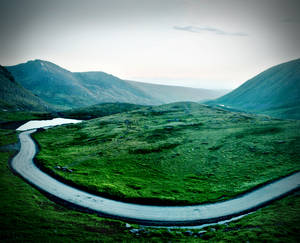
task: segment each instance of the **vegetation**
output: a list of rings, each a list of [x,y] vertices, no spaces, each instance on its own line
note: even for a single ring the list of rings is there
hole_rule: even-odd
[[[193,103],[175,103],[156,107],[145,107],[137,110],[96,119],[74,125],[63,126],[38,133],[34,136],[40,146],[41,150],[37,157],[37,162],[43,169],[66,182],[94,193],[122,200],[150,204],[175,205],[193,204],[226,200],[259,185],[299,170],[300,148],[300,122],[277,120],[262,116],[253,116],[216,109]]]
[[[32,241],[37,242],[85,242],[89,241],[102,242],[166,242],[170,241],[181,242],[221,242],[264,242],[268,241],[277,242],[299,242],[300,222],[299,212],[300,195],[297,193],[274,203],[251,214],[238,221],[220,225],[211,226],[200,230],[194,229],[177,229],[143,228],[136,225],[126,226],[124,222],[113,220],[104,219],[92,214],[87,214],[71,210],[54,203],[13,174],[7,167],[8,159],[12,156],[13,151],[2,152],[0,154],[0,193],[1,197],[0,204],[0,218],[1,222],[0,229],[0,238],[1,242],[28,242]],[[12,130],[2,130],[0,137],[1,145],[5,145],[16,141],[16,133]],[[131,232],[132,229],[138,229],[140,233],[136,234]],[[205,231],[200,234],[197,233],[200,231]],[[195,239],[196,235],[200,235]]]
[[[238,88],[226,95],[213,101],[206,102],[208,104],[213,105],[220,104],[228,106],[232,108],[251,112],[267,114],[279,118],[300,119],[300,59],[298,59],[275,66],[259,74],[246,82]]]
[[[0,150],[0,192],[1,196],[0,205],[0,218],[1,222],[0,229],[0,238],[1,242],[34,242],[57,242],[92,241],[99,240],[109,242],[129,239],[131,236],[127,229],[126,231],[125,223],[118,221],[102,219],[94,215],[86,214],[70,210],[54,203],[48,200],[47,198],[17,177],[8,168],[8,161],[14,152],[12,151],[5,151]],[[5,145],[16,140],[16,133],[11,130],[6,132],[1,130],[1,145]],[[8,137],[3,135],[9,134],[11,138],[5,139]]]
[[[70,118],[74,119],[87,120],[105,116],[129,111],[138,109],[144,106],[140,105],[139,105],[124,103],[101,103],[103,104],[99,104],[82,108],[73,109],[64,111],[58,112],[59,117]]]
[[[207,229],[208,233],[203,236],[202,239],[211,242],[299,242],[300,238],[300,219],[299,215],[300,211],[299,204],[300,206],[300,193],[295,194],[276,202],[271,205],[261,209],[256,212],[249,215],[236,222],[232,222],[228,224],[213,226],[216,231],[212,230],[212,226]]]
[[[3,146],[15,143],[17,142],[16,132],[13,130],[4,129],[0,129],[0,138],[1,136],[0,143],[0,149],[1,147],[2,146]]]
[[[27,121],[32,120],[49,119],[53,118],[55,114],[51,113],[43,112],[36,112],[16,111],[0,111],[0,129],[16,129]]]
[[[0,112],[0,122],[7,122],[20,121],[24,121],[42,119],[49,119],[53,118],[53,114],[44,112],[38,112],[12,111],[8,111],[6,112]]]

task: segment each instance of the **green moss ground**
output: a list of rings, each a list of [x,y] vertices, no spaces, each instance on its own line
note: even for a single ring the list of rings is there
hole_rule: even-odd
[[[58,115],[65,118],[77,119],[84,120],[88,120],[96,118],[124,112],[138,109],[145,106],[141,105],[125,103],[100,103],[102,104],[98,104],[86,107],[74,109],[58,112]]]
[[[17,133],[13,130],[4,129],[0,129],[0,138],[1,136],[0,142],[0,146],[4,146],[10,144],[16,143],[18,140],[16,134]]]
[[[206,229],[209,232],[201,239],[211,242],[299,242],[300,238],[300,193],[296,193],[276,202],[249,215],[237,221],[222,225],[213,226]],[[216,231],[211,231],[212,227],[216,229]]]
[[[281,177],[296,171],[300,170],[300,122],[279,120],[261,116],[253,116],[215,109],[194,103],[177,103],[156,107],[148,107],[138,110],[105,117],[74,125],[63,126],[38,133],[34,136],[42,148],[37,157],[37,162],[49,172],[59,177],[91,192],[113,198],[134,202],[156,204],[193,204],[223,200],[233,197],[256,186]],[[71,172],[60,168],[68,168]]]

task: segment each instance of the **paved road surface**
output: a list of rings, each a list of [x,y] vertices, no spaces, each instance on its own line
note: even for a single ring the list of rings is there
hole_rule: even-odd
[[[13,159],[11,163],[12,168],[23,178],[43,191],[47,193],[74,205],[114,218],[118,218],[133,222],[151,225],[192,225],[212,222],[216,222],[221,219],[226,219],[252,211],[292,191],[300,188],[300,172],[294,174],[262,187],[256,190],[233,199],[216,203],[191,206],[150,206],[127,203],[116,201],[93,195],[71,187],[60,182],[46,174],[37,168],[33,162],[33,159],[36,153],[36,147],[29,135],[36,130],[31,130],[20,133],[19,137],[21,142],[21,150]]]

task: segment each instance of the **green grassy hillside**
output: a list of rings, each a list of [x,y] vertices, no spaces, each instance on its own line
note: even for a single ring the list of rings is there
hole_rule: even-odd
[[[23,88],[14,78],[8,70],[0,65],[0,110],[9,111],[50,111],[52,107],[44,102],[38,97],[34,95],[29,91]]]
[[[275,117],[281,118],[300,119],[300,59],[298,59],[275,66],[259,74],[246,82],[238,88],[226,95],[213,101],[208,102],[208,104],[221,104],[235,109],[271,115]]]
[[[173,229],[147,228],[145,229],[136,225],[127,228],[124,221],[112,220],[104,219],[95,215],[78,212],[59,205],[51,201],[11,172],[8,167],[8,161],[14,151],[4,149],[3,145],[5,145],[16,142],[16,132],[12,130],[0,130],[0,193],[1,197],[0,204],[0,236],[1,242],[96,242],[208,242],[252,242],[299,242],[300,222],[300,207],[299,209],[300,198],[299,193],[294,194],[275,202],[271,205],[261,209],[256,212],[244,217],[240,220],[222,225],[211,226],[203,229]],[[197,232],[205,230],[201,237],[194,238]],[[129,231],[133,229],[139,229],[139,235],[134,234]],[[193,231],[193,235],[189,234]]]
[[[258,116],[253,116],[216,109],[193,103],[175,103],[156,107],[147,107],[133,111],[91,120],[80,124],[63,126],[38,133],[34,136],[40,145],[41,150],[37,157],[38,164],[52,174],[69,182],[94,193],[133,202],[161,204],[191,204],[209,202],[213,202],[230,198],[261,184],[299,170],[300,166],[300,121],[284,121]]]

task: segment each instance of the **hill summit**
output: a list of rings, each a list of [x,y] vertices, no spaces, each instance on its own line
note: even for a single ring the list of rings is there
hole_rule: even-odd
[[[239,110],[257,113],[262,113],[281,118],[300,119],[300,59],[296,59],[291,61],[274,66],[261,73],[249,80],[239,87],[231,92],[215,100],[207,102],[208,104],[217,105]]]

